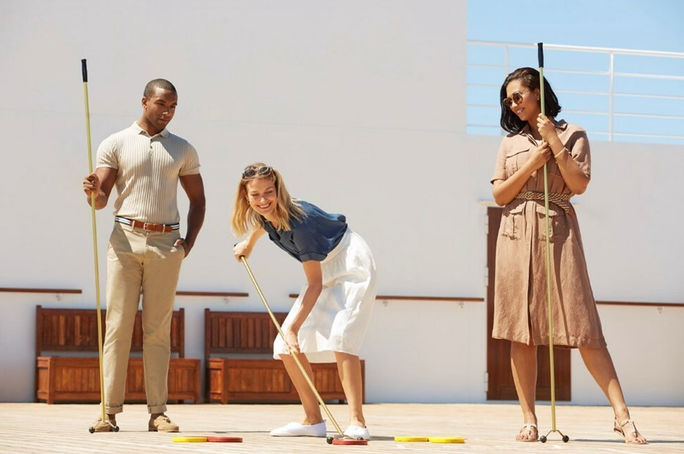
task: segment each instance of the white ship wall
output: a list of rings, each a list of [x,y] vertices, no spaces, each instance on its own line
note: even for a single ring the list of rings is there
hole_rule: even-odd
[[[281,169],[292,194],[347,216],[351,227],[364,236],[376,254],[382,295],[486,297],[486,200],[492,200],[489,183],[499,138],[465,135],[466,1],[207,1],[191,3],[176,1],[61,2],[4,0],[0,17],[0,86],[4,87],[0,118],[5,158],[0,201],[3,247],[0,269],[0,287],[83,288],[80,295],[0,293],[0,401],[32,401],[34,397],[35,304],[51,307],[95,307],[89,212],[80,184],[87,169],[80,58],[88,58],[93,153],[101,139],[138,119],[143,85],[155,76],[169,78],[179,90],[179,107],[169,129],[191,141],[199,151],[207,197],[207,217],[196,246],[184,264],[179,284],[181,290],[250,292],[249,298],[178,297],[175,305],[186,309],[186,358],[203,356],[203,310],[263,310],[241,265],[229,255],[235,239],[229,227],[233,195],[242,167],[261,159]],[[682,302],[684,293],[681,232],[684,216],[679,208],[684,150],[675,146],[592,142],[593,179],[587,193],[575,200],[596,299],[618,301]],[[368,402],[485,402],[486,385],[486,310],[483,302],[378,301],[362,355],[366,362],[366,397]],[[599,306],[605,332],[629,404],[684,405],[684,308]],[[286,312],[305,279],[298,263],[263,239],[250,263],[274,309]],[[606,402],[573,351],[572,403]],[[112,217],[112,204],[98,213],[100,257],[104,258]],[[105,260],[99,264],[104,281]]]

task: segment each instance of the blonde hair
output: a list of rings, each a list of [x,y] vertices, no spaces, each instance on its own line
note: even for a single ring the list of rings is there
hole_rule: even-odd
[[[248,177],[242,176],[237,188],[232,219],[232,229],[238,237],[248,233],[253,227],[264,227],[264,221],[261,215],[254,211],[249,204],[246,184],[257,179],[268,179],[274,183],[277,198],[273,226],[278,230],[291,231],[290,219],[301,220],[305,215],[304,211],[291,197],[285,186],[282,176],[277,170],[262,162],[257,162],[246,167],[245,170],[252,170],[266,168],[267,172],[264,176],[257,171]]]

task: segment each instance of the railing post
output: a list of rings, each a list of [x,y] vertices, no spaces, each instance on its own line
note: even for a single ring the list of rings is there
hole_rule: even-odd
[[[613,140],[614,118],[614,59],[615,55],[614,52],[610,52],[609,59],[609,86],[608,127],[608,139],[611,143]]]
[[[508,75],[510,72],[510,63],[509,50],[509,46],[505,44],[504,48],[505,54],[505,70],[504,77]]]

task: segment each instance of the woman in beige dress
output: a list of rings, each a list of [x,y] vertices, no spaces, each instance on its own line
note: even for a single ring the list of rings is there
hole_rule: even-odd
[[[544,196],[543,165],[547,164],[550,203],[549,207],[550,229],[554,345],[578,348],[586,367],[609,400],[615,414],[614,430],[622,435],[626,442],[646,443],[630,417],[610,354],[607,349],[589,280],[577,218],[569,199],[575,194],[583,194],[590,180],[590,156],[587,135],[581,127],[554,120],[561,108],[551,86],[545,81],[546,116],[541,114],[539,72],[532,68],[519,68],[507,76],[500,90],[502,128],[509,133],[501,143],[492,180],[494,200],[504,208],[497,242],[493,338],[511,340],[511,365],[514,381],[524,418],[524,424],[516,438],[521,441],[536,441],[538,437],[535,397],[537,374],[537,345],[548,345]]]

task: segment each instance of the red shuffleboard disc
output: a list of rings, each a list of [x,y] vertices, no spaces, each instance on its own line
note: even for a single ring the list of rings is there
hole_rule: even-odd
[[[367,445],[369,441],[365,440],[361,440],[348,438],[335,438],[332,442],[333,445]]]
[[[235,442],[239,443],[243,441],[242,437],[226,436],[207,436],[207,442]]]

